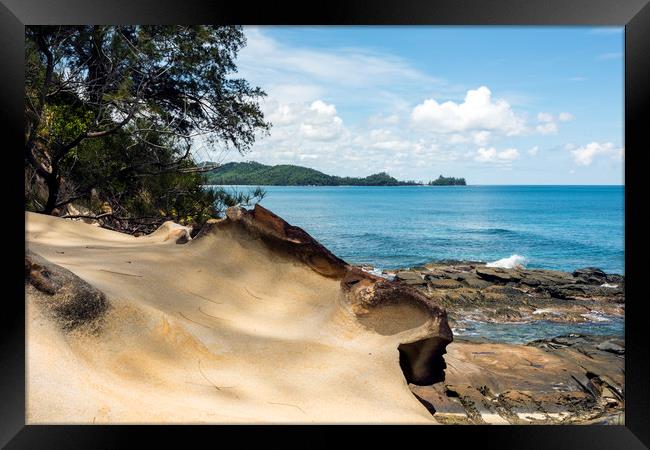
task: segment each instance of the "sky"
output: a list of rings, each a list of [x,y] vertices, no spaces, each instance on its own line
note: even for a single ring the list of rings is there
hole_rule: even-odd
[[[264,26],[243,28],[248,42],[237,57],[238,75],[268,93],[261,105],[266,117],[273,125],[268,136],[260,136],[247,155],[228,154],[226,161],[256,161],[267,164],[296,164],[343,176],[364,176],[384,170],[398,179],[431,180],[439,175],[465,177],[469,184],[623,184],[624,130],[624,29],[619,27],[371,26],[308,27]]]

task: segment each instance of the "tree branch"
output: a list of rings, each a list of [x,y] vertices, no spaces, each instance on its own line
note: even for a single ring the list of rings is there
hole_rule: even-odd
[[[25,154],[30,164],[34,169],[37,173],[39,175],[46,180],[49,180],[53,175],[53,174],[45,170],[41,164],[37,160],[33,153],[33,149],[35,145],[33,141],[26,143],[25,150]]]

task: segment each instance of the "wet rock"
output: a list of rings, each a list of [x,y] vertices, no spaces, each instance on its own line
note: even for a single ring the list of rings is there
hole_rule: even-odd
[[[529,297],[522,290],[509,286],[493,285],[481,291],[486,301],[498,303],[499,302],[507,305],[513,303],[522,304],[526,304]]]
[[[616,284],[620,285],[624,283],[624,276],[617,274],[608,274],[607,277],[606,282],[610,284]]]
[[[450,279],[433,279],[428,281],[428,286],[433,289],[456,289],[464,286],[458,281]]]
[[[614,338],[573,334],[532,342],[527,345],[499,344],[487,342],[476,342],[458,338],[448,346],[446,360],[448,366],[444,382],[431,386],[410,387],[418,396],[428,402],[435,410],[434,416],[443,423],[508,423],[513,424],[536,423],[546,424],[563,423],[621,423],[624,406],[624,391],[623,356],[597,349],[598,345]],[[450,403],[442,396],[444,392],[447,398],[457,399],[465,412],[467,419],[458,408],[458,403]],[[441,414],[441,410],[449,410],[448,414]]]
[[[624,342],[618,339],[612,339],[601,343],[596,346],[597,349],[621,355],[625,353],[625,349]]]
[[[451,274],[446,270],[437,268],[428,268],[426,272],[425,273],[425,279],[429,280],[434,279],[447,279],[452,278]]]
[[[521,280],[521,275],[517,271],[499,268],[482,267],[478,267],[475,269],[477,275],[483,279],[487,281],[498,282],[502,283],[515,282]]]
[[[575,323],[592,322],[606,316],[623,316],[625,309],[624,281],[621,275],[607,275],[607,283],[587,284],[567,272],[539,269],[510,269],[487,267],[481,263],[450,262],[446,263],[429,263],[422,268],[397,271],[402,283],[412,286],[448,310],[449,318],[459,323],[466,319],[501,323],[544,320],[560,323]],[[577,271],[580,276],[590,276],[599,281],[602,270]]]
[[[588,267],[584,268],[575,270],[572,274],[577,280],[578,282],[586,284],[601,284],[607,282],[607,274],[600,269],[592,267]]]
[[[537,286],[544,286],[562,284],[571,284],[576,282],[572,275],[564,272],[545,270],[523,270],[519,272],[521,277],[520,282],[525,285],[534,287]]]
[[[493,424],[508,424],[509,422],[498,413],[496,408],[496,404],[490,394],[489,388],[482,386],[478,388],[472,386],[454,385],[447,385],[447,390],[453,394],[457,395],[461,403],[465,409],[469,418],[473,423],[480,424],[486,423]]]
[[[400,271],[395,274],[395,279],[403,282],[410,285],[426,285],[427,281],[419,273],[411,271]]]
[[[604,299],[608,299],[614,302],[624,302],[623,293],[622,289],[618,287],[614,288],[597,285],[577,284],[566,284],[562,285],[548,285],[538,288],[538,291],[546,293],[552,297],[560,299],[567,299],[571,300],[578,299],[592,299],[597,298]]]
[[[483,289],[488,287],[492,285],[491,283],[481,278],[472,272],[467,272],[465,273],[455,274],[453,278],[458,281],[463,283],[469,287],[479,289]]]

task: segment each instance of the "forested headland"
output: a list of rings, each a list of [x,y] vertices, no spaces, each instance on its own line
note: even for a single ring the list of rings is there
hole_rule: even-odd
[[[208,184],[219,185],[246,185],[269,186],[279,185],[286,186],[406,186],[421,185],[426,183],[411,180],[403,181],[398,180],[385,172],[381,172],[364,177],[344,177],[326,174],[315,169],[294,165],[279,165],[271,166],[252,161],[254,162],[232,162],[217,167],[206,173],[206,180]],[[427,185],[466,185],[465,180],[461,178],[446,178],[441,175],[438,179],[430,181]],[[211,163],[204,163],[206,167]]]

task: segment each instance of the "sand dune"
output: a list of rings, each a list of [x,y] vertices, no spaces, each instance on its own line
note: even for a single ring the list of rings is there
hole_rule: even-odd
[[[428,303],[418,294],[347,266],[299,229],[292,227],[262,208],[252,211],[230,210],[228,219],[214,222],[195,239],[181,245],[187,233],[183,227],[169,223],[151,235],[138,238],[55,217],[26,213],[26,240],[28,250],[45,259],[41,262],[66,269],[106,295],[109,307],[87,323],[67,328],[54,318],[48,308],[57,294],[45,293],[26,282],[27,334],[27,423],[435,423],[432,416],[410,391],[406,379],[429,378],[432,358],[437,358],[451,338],[444,311]],[[412,343],[402,347],[402,371],[398,345]]]

